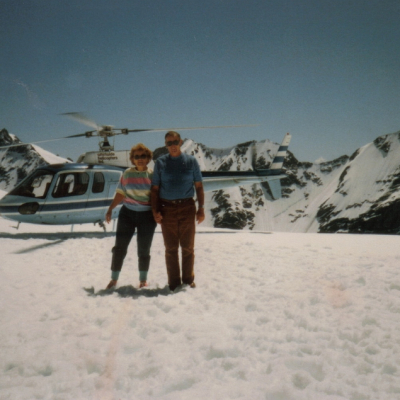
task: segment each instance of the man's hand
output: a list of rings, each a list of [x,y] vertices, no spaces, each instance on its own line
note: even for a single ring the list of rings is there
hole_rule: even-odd
[[[105,218],[107,223],[109,224],[111,220],[112,214],[112,210],[109,209],[106,214]]]
[[[199,208],[197,211],[196,216],[196,220],[198,223],[199,224],[203,222],[205,218],[204,208]]]
[[[205,218],[204,207],[204,191],[203,187],[202,182],[195,182],[195,187],[198,204],[199,206],[196,215],[196,220],[199,224],[203,222]]]

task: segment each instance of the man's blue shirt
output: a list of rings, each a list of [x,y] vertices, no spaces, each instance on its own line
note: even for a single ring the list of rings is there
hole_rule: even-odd
[[[169,154],[162,156],[155,161],[154,171],[152,181],[152,185],[159,187],[159,197],[168,200],[173,200],[186,198],[190,198],[194,196],[194,182],[202,182],[202,177],[199,165],[197,161],[193,156],[182,153],[179,157],[173,157]]]

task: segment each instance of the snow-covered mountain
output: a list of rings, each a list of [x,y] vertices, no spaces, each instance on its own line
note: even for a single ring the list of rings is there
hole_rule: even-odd
[[[332,161],[320,163],[301,162],[289,151],[284,164],[288,177],[282,181],[282,198],[274,202],[270,196],[266,199],[260,186],[254,185],[218,191],[206,194],[206,218],[204,225],[213,227],[267,231],[310,232],[335,232],[400,233],[400,132],[379,137],[373,142],[362,147],[353,153],[351,157],[344,155]],[[224,149],[214,149],[186,138],[182,147],[183,151],[196,157],[202,170],[248,170],[254,168],[267,168],[278,149],[279,145],[268,140],[259,142],[251,141]],[[37,146],[30,145],[0,150],[0,189],[9,191],[24,177],[39,165],[45,163],[55,163],[68,161],[50,154]],[[21,142],[18,138],[4,130],[0,134],[0,146]],[[164,147],[154,150],[155,159],[167,151]]]
[[[208,210],[206,223],[215,227],[240,229],[303,232],[327,232],[400,233],[400,132],[378,137],[373,143],[366,145],[359,149],[350,157],[345,155],[332,161],[320,163],[299,162],[290,151],[284,163],[288,177],[282,181],[283,197],[276,201],[266,201],[259,185],[222,190],[207,195]],[[268,141],[243,143],[228,149],[217,150],[186,140],[183,147],[184,151],[195,156],[204,170],[247,170],[252,168],[253,159],[257,168],[268,167],[279,145]]]
[[[323,232],[334,232],[338,231],[355,232],[400,233],[400,132],[379,137],[375,141],[358,149],[342,167],[339,178],[334,181],[335,190],[327,193],[326,199],[320,206],[316,216],[320,225],[319,230]]]
[[[71,162],[68,160],[64,159],[44,150],[38,146],[29,144],[18,146],[13,146],[16,144],[23,143],[14,135],[9,133],[5,128],[0,131],[0,189],[7,191],[9,191],[14,187],[29,174],[38,167],[47,164]],[[4,146],[11,146],[7,148],[1,148]]]

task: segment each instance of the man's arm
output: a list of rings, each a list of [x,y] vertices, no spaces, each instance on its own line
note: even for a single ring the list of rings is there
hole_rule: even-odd
[[[158,224],[161,224],[162,218],[161,211],[160,213],[159,206],[159,186],[156,186],[152,185],[151,188],[151,204],[152,208],[153,216],[155,220]]]
[[[199,224],[204,221],[205,217],[204,208],[204,193],[203,186],[202,182],[195,182],[195,187],[198,203],[198,209],[196,215],[196,219],[198,223]]]

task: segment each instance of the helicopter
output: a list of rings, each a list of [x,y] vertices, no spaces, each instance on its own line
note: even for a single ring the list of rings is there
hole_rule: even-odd
[[[68,136],[61,139],[81,137],[99,137],[99,151],[85,153],[79,157],[77,163],[52,164],[39,167],[23,180],[12,190],[0,200],[0,215],[5,218],[24,223],[51,225],[71,225],[87,223],[99,224],[105,231],[104,216],[114,197],[116,187],[124,170],[131,166],[128,150],[114,151],[114,145],[110,145],[109,138],[121,134],[127,134],[131,132],[156,131],[241,127],[245,125],[156,129],[116,129],[111,126],[100,126],[80,113],[67,113],[66,115],[94,128],[93,130],[80,134]],[[256,169],[245,171],[202,171],[204,192],[208,192],[238,186],[267,182],[274,200],[281,197],[281,187],[280,180],[286,177],[282,169],[284,159],[292,136],[288,133],[285,137],[268,169]],[[113,210],[112,219],[117,219],[122,204]],[[262,186],[265,197],[268,197],[267,190]],[[10,146],[27,145],[17,144]]]

